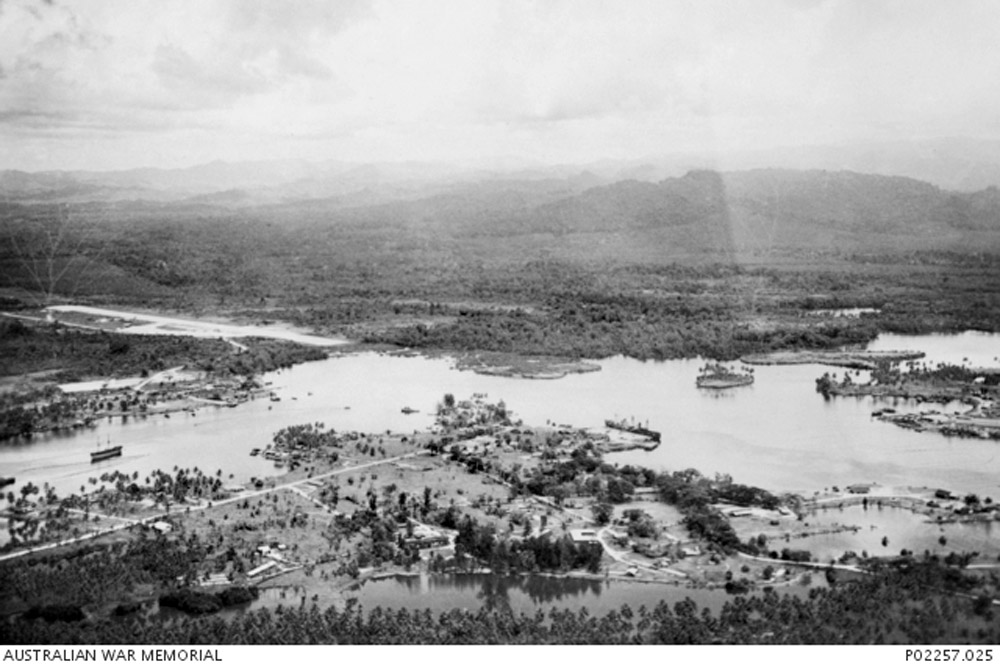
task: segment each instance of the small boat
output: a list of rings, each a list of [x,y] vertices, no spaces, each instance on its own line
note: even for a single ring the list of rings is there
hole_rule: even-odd
[[[404,414],[411,414],[419,412],[418,410],[412,408],[407,406],[402,408],[401,411]]]
[[[17,478],[13,477],[0,477],[0,489],[9,485],[15,484]]]
[[[122,446],[115,446],[104,449],[95,451],[90,453],[91,459],[91,463],[99,462],[104,460],[122,455]]]
[[[251,449],[250,454],[252,456],[258,456],[260,453],[260,448],[255,448]]]
[[[280,397],[272,393],[269,398],[270,398],[270,401],[274,402],[278,402],[282,399]]]

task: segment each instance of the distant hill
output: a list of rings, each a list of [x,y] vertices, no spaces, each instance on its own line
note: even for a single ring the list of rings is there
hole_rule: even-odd
[[[272,207],[251,215],[281,219],[293,210],[309,209],[312,223],[335,228],[395,230],[401,237],[434,235],[454,238],[503,240],[534,235],[545,235],[537,244],[558,250],[560,243],[583,234],[627,252],[630,245],[639,253],[655,248],[667,253],[764,253],[794,249],[849,251],[877,248],[900,250],[934,248],[959,250],[985,243],[1000,244],[1000,193],[994,188],[974,193],[951,192],[914,179],[843,172],[766,169],[722,174],[701,170],[653,183],[630,180],[578,190],[567,180],[491,183],[457,187],[446,194],[373,206],[337,208],[320,201]]]
[[[764,170],[845,172],[916,179],[950,191],[973,192],[1000,185],[1000,141],[949,138],[877,144],[783,148],[769,150],[649,156],[633,160],[604,160],[583,164],[541,165],[513,159],[462,165],[432,162],[352,163],[340,161],[270,160],[239,162],[219,161],[177,169],[142,168],[116,171],[56,171],[46,172],[0,171],[0,197],[9,202],[173,201],[219,194],[224,205],[247,207],[314,199],[337,200],[340,206],[370,205],[425,198],[429,196],[495,187],[521,192],[535,189],[527,184],[561,182],[572,192],[628,181],[657,184],[693,171],[716,171],[731,174]],[[232,195],[240,189],[249,195],[239,200]],[[638,188],[631,193],[640,197]]]
[[[1000,185],[1000,141],[960,138],[935,139],[839,146],[814,146],[739,153],[723,157],[717,163],[727,170],[744,170],[756,168],[777,167],[800,170],[822,169],[836,171],[846,170],[881,175],[904,176],[928,182],[945,189],[969,192]]]
[[[546,178],[544,170],[519,171],[517,178],[491,172],[453,174],[433,169],[421,174],[421,165],[368,166],[302,179],[298,165],[285,166],[285,184],[225,188],[197,193],[151,189],[151,182],[191,185],[195,172],[163,180],[161,173],[132,173],[90,183],[70,174],[0,173],[0,190],[5,196],[7,215],[21,216],[56,202],[81,202],[91,195],[96,201],[83,207],[111,227],[182,230],[210,236],[214,230],[238,228],[245,241],[242,253],[251,253],[255,243],[274,247],[278,237],[288,254],[329,252],[331,257],[372,258],[373,262],[420,251],[436,258],[475,256],[498,261],[527,255],[619,262],[655,262],[680,257],[711,257],[718,260],[809,252],[841,254],[943,250],[959,252],[1000,251],[1000,192],[995,186],[969,193],[950,190],[913,178],[826,170],[759,169],[725,172],[697,170],[651,182],[634,179],[610,181],[595,171],[566,173],[561,166]],[[216,164],[197,173],[214,183],[234,184],[247,174]],[[161,194],[163,199],[135,195]]]

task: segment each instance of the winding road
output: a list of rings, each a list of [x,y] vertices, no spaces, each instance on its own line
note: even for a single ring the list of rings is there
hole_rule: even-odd
[[[75,544],[120,531],[136,525],[147,525],[173,515],[184,513],[190,510],[196,511],[214,508],[267,494],[277,490],[289,490],[298,491],[297,486],[306,482],[320,480],[414,457],[427,453],[427,450],[420,450],[415,452],[346,467],[253,491],[246,491],[222,500],[195,506],[183,505],[162,513],[141,519],[135,519],[106,515],[96,515],[106,519],[121,521],[122,523],[99,529],[83,535],[0,555],[0,562],[6,561],[37,553]],[[90,512],[90,516],[95,516],[95,512]]]

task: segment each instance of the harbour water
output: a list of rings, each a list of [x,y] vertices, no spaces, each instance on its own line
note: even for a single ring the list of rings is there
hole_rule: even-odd
[[[145,474],[155,469],[195,468],[232,474],[234,483],[277,473],[271,462],[248,455],[251,448],[265,446],[277,430],[292,423],[319,422],[338,430],[412,432],[430,427],[437,403],[446,392],[462,398],[478,392],[506,403],[526,424],[543,425],[550,422],[578,427],[600,427],[606,418],[633,418],[664,434],[661,446],[652,452],[634,451],[611,455],[611,461],[668,470],[696,468],[706,474],[729,473],[735,480],[779,491],[811,492],[836,485],[869,482],[930,486],[994,497],[1000,495],[1000,443],[908,431],[870,418],[872,410],[885,405],[868,398],[826,400],[814,390],[816,377],[843,369],[815,365],[755,367],[756,382],[751,386],[722,390],[698,390],[694,383],[703,359],[645,362],[619,357],[599,361],[603,370],[549,381],[478,375],[457,370],[450,359],[365,353],[305,364],[264,376],[282,401],[257,400],[234,407],[205,407],[192,416],[186,413],[100,422],[95,428],[60,434],[49,434],[0,446],[0,475],[52,486],[61,494],[76,490],[89,479],[114,469]],[[873,349],[920,349],[928,352],[928,362],[968,360],[971,365],[991,365],[1000,351],[1000,336],[968,333],[955,336],[882,337],[873,344]],[[89,452],[107,444],[123,446],[123,456],[91,465]],[[411,415],[400,412],[405,405],[418,410]]]

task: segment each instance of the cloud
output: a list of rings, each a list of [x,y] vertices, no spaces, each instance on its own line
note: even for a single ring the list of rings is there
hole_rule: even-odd
[[[7,161],[28,153],[31,136],[95,146],[120,129],[117,151],[140,134],[183,156],[217,150],[221,158],[248,150],[248,136],[262,150],[303,150],[369,157],[415,157],[520,151],[565,159],[665,150],[702,144],[735,148],[913,135],[996,133],[1000,94],[995,85],[1000,53],[993,46],[1000,4],[975,0],[946,5],[930,0],[821,0],[738,4],[720,0],[631,0],[625,4],[598,0],[338,0],[171,0],[92,0],[85,4],[0,0],[0,141],[10,136]]]
[[[229,105],[233,100],[246,95],[260,93],[272,88],[273,84],[264,73],[247,62],[230,58],[221,58],[197,60],[185,51],[173,45],[161,45],[156,50],[151,69],[158,79],[169,99],[180,102],[175,107],[200,109]]]
[[[373,16],[370,0],[339,0],[333,3],[326,0],[296,0],[294,6],[269,0],[236,0],[228,4],[228,27],[239,35],[258,43],[287,46],[317,37],[326,38],[343,30],[361,19]]]
[[[169,4],[139,0],[108,0],[88,4],[86,13],[77,6],[10,0],[0,7],[5,19],[0,38],[0,96],[10,107],[33,109],[43,114],[48,108],[72,106],[80,114],[100,114],[112,107],[131,107],[146,110],[209,110],[233,106],[245,98],[282,90],[301,80],[329,82],[336,77],[332,69],[310,51],[364,15],[366,3],[357,0],[338,3],[297,2],[293,9],[284,3],[231,0],[224,2],[173,2]],[[21,116],[8,115],[8,123]]]

